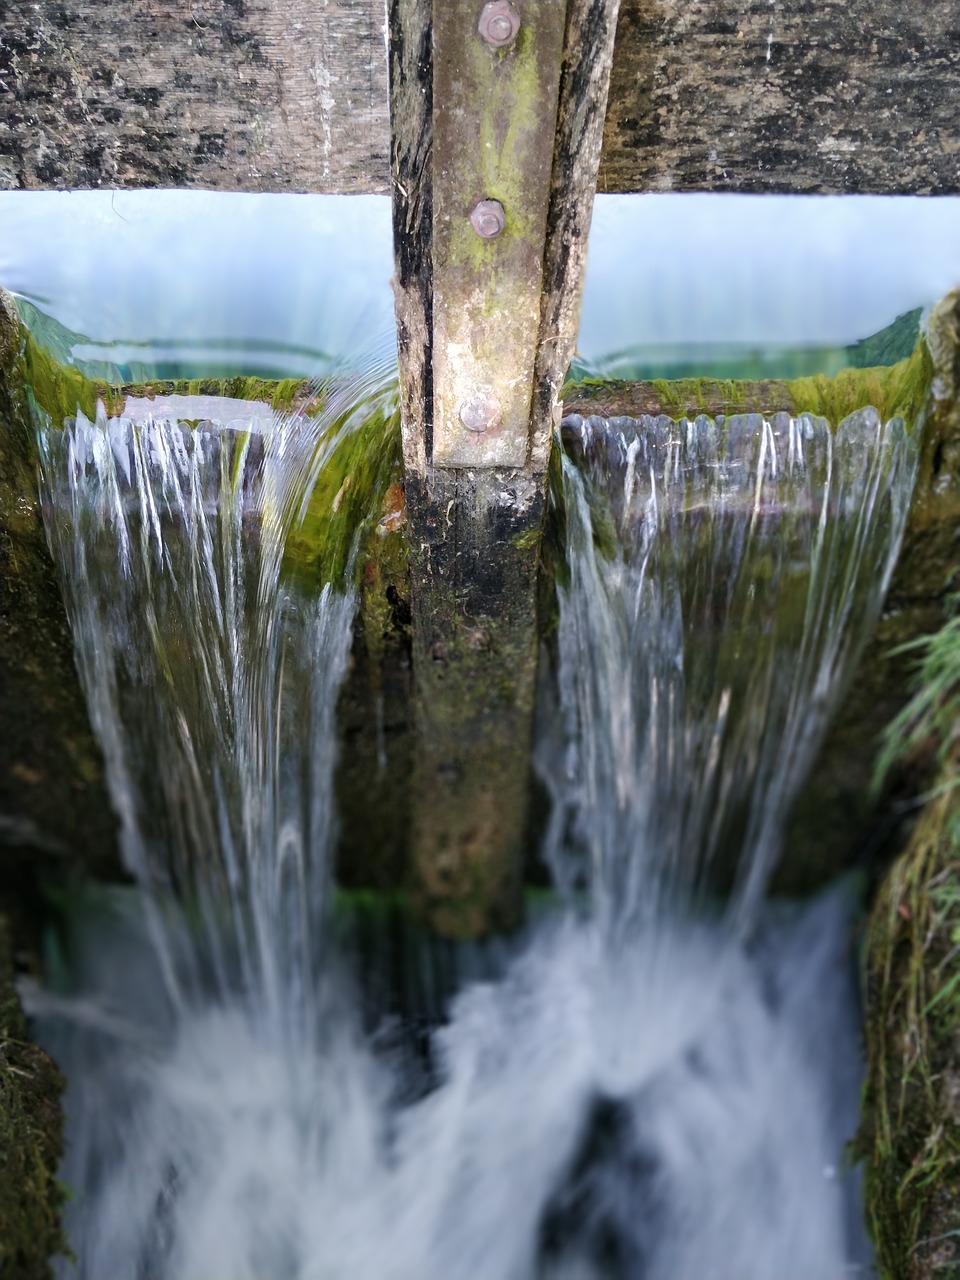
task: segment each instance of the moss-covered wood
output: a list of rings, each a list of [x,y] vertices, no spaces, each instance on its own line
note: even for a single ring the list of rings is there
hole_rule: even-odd
[[[798,378],[759,381],[689,377],[672,380],[630,381],[587,378],[566,384],[563,395],[564,415],[611,417],[665,414],[673,418],[758,413],[769,415],[783,411],[796,415],[807,412],[823,416],[835,423],[856,410],[871,405],[885,418],[901,414],[908,422],[916,419],[924,405],[934,373],[927,342],[918,343],[909,357],[890,365],[845,368],[833,376],[820,374]]]

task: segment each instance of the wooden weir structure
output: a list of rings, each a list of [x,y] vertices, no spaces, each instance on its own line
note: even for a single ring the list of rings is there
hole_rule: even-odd
[[[557,397],[575,342],[586,240],[594,192],[690,191],[951,193],[960,191],[960,23],[952,0],[912,5],[893,0],[436,0],[155,0],[133,5],[105,0],[8,0],[0,12],[0,189],[187,187],[247,191],[380,192],[392,195],[416,696],[412,856],[421,899],[435,928],[460,936],[511,923],[517,914],[537,662],[536,540]]]

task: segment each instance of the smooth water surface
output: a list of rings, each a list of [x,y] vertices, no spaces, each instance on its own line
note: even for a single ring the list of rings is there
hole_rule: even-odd
[[[184,191],[0,192],[0,282],[67,328],[67,354],[91,368],[115,367],[121,379],[247,373],[314,376],[392,331],[390,200],[382,196],[257,195]],[[588,369],[623,376],[789,376],[836,369],[850,362],[849,346],[884,329],[902,315],[928,306],[960,281],[960,199],[915,197],[659,194],[597,197],[592,225],[578,352]]]

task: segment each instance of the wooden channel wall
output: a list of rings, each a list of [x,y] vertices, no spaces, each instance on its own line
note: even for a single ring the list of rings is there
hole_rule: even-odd
[[[213,0],[6,0],[0,7],[0,188],[184,187],[260,191],[385,192],[391,187],[386,4],[379,0]],[[951,0],[622,0],[599,180],[600,191],[728,190],[734,191],[954,193],[960,191],[960,5]]]

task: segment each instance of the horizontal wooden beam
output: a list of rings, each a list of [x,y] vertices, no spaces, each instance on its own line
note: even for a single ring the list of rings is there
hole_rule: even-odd
[[[392,183],[384,0],[197,0],[185,7],[176,0],[8,0],[0,9],[0,188],[187,187],[257,191],[385,192]],[[683,190],[952,193],[960,191],[960,26],[953,0],[906,4],[898,0],[748,0],[733,6],[710,0],[622,0],[599,180],[600,191]]]
[[[913,4],[895,0],[745,0],[726,4],[713,0],[622,0],[598,187],[600,191],[883,192],[947,193],[960,191],[960,16],[953,0],[928,0]]]
[[[249,191],[384,192],[389,189],[389,127],[384,0],[198,0],[141,0],[6,0],[0,7],[0,188],[34,189],[175,187]]]

